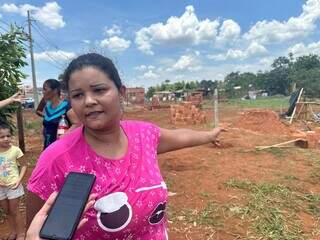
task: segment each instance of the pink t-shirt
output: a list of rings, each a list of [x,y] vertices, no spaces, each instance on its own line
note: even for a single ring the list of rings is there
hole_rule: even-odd
[[[128,148],[125,156],[118,159],[107,159],[96,154],[86,141],[83,134],[83,128],[76,129],[72,133],[49,146],[41,155],[28,183],[28,190],[38,195],[41,199],[46,200],[53,191],[59,191],[68,172],[83,172],[97,175],[92,192],[98,194],[95,205],[85,215],[89,220],[84,227],[77,231],[73,239],[81,240],[88,239],[92,240],[105,239],[111,239],[161,240],[167,239],[165,213],[167,198],[167,189],[159,169],[157,159],[157,149],[161,130],[156,126],[150,123],[135,121],[122,121],[121,126],[128,138]]]

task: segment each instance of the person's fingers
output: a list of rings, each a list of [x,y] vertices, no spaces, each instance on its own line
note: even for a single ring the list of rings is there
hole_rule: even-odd
[[[93,193],[95,194],[90,194],[89,199],[88,197],[88,202],[89,202],[93,200],[95,200],[98,195],[99,194]]]
[[[88,219],[89,218],[85,218],[81,219],[81,220],[78,225],[77,228],[78,229],[79,229],[85,225],[87,223]]]
[[[221,145],[219,140],[216,140],[212,142],[215,146],[220,147]]]
[[[39,211],[38,214],[45,215],[47,215],[54,202],[56,198],[58,193],[57,192],[53,192],[43,206]]]
[[[96,200],[92,200],[88,202],[87,201],[86,207],[85,205],[84,213],[94,205],[95,201]]]
[[[84,210],[84,213],[90,208],[94,205],[96,197],[97,197],[97,194],[90,194],[90,195],[87,202],[86,206]]]

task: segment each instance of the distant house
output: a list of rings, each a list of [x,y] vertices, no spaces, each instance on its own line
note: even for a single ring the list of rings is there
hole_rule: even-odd
[[[141,87],[136,87],[132,88],[126,88],[126,93],[125,100],[127,103],[136,104],[144,104],[145,98],[145,89]]]
[[[170,91],[158,91],[154,93],[154,97],[155,96],[161,101],[171,101],[175,99],[175,94]]]
[[[187,95],[186,100],[193,103],[195,105],[199,105],[203,100],[204,91],[202,90],[193,90],[195,91],[191,91],[187,93]]]
[[[253,91],[248,91],[248,97],[249,99],[253,99],[253,100],[257,98],[258,97],[267,97],[268,95],[268,93],[264,90],[251,90]]]

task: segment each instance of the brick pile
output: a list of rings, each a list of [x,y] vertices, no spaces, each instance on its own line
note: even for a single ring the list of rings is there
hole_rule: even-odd
[[[170,111],[171,123],[176,124],[197,124],[206,123],[206,118],[205,114],[200,111],[196,106],[191,103],[193,102],[184,102],[179,105],[171,105],[170,107]]]
[[[155,109],[159,109],[160,107],[160,102],[158,97],[157,96],[153,96],[151,102],[151,110]]]

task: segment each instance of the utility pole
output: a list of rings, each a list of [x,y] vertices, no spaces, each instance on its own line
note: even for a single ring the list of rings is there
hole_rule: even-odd
[[[28,22],[29,36],[28,36],[30,47],[31,66],[32,70],[32,74],[33,88],[34,104],[34,108],[36,109],[39,103],[37,87],[35,71],[34,57],[33,52],[33,42],[31,30],[31,26],[30,11],[27,11],[28,17]]]
[[[214,127],[218,127],[219,123],[218,108],[218,90],[216,87],[214,90]]]

